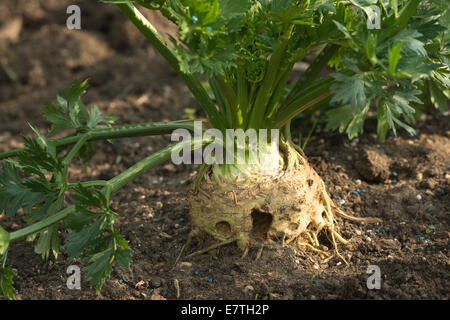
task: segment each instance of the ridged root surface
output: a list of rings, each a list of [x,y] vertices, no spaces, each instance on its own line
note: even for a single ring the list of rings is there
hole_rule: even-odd
[[[339,253],[337,249],[337,241],[347,243],[337,232],[334,219],[334,212],[339,209],[334,206],[326,191],[324,182],[316,172],[297,151],[285,145],[282,152],[286,164],[279,175],[262,175],[256,173],[244,181],[224,179],[218,183],[207,171],[198,186],[192,186],[188,194],[192,229],[191,237],[203,237],[207,233],[224,244],[236,241],[238,245],[246,254],[252,239],[261,239],[267,242],[280,242],[283,246],[289,243],[316,252],[323,257],[329,255],[328,248],[318,243],[319,233],[324,232],[332,244],[338,256],[345,260]]]

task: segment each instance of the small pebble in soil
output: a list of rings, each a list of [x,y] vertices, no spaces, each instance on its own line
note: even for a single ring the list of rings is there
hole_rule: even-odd
[[[447,180],[450,180],[450,174],[445,174],[444,178]]]
[[[416,199],[420,201],[421,199],[422,201],[422,197],[419,193],[416,197]]]
[[[208,277],[204,279],[206,280],[205,281],[208,283],[212,283],[213,281],[213,279]]]
[[[254,287],[250,285],[248,285],[244,288],[244,292],[247,294],[249,294],[253,292],[254,291]]]
[[[344,200],[340,197],[338,195],[337,201],[338,199],[338,206],[341,207],[342,207],[342,206],[345,202],[345,200]]]
[[[362,183],[360,179],[356,179],[355,181],[356,185],[361,185],[361,183]]]

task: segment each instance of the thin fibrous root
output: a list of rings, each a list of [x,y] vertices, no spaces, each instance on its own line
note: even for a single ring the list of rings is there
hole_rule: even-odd
[[[189,235],[187,240],[180,251],[179,255],[177,257],[173,266],[170,271],[173,271],[177,265],[183,253],[189,246],[192,242],[193,237],[192,231]]]
[[[344,239],[340,234],[335,231],[334,230],[334,235],[337,239],[339,241],[344,244],[347,244],[348,242],[348,240]]]
[[[298,241],[297,244],[301,246],[305,246],[314,251],[320,254],[325,256],[329,256],[329,253],[327,252],[316,248],[312,245],[308,243],[304,242],[302,242]]]
[[[334,208],[338,214],[342,216],[347,219],[360,222],[371,223],[375,223],[382,222],[382,220],[378,218],[370,217],[363,218],[361,217],[355,217],[347,214],[337,206],[334,206]]]
[[[228,239],[215,244],[208,247],[195,252],[187,256],[187,258],[189,258],[200,255],[207,252],[222,246],[226,245],[235,241],[239,238],[238,237],[234,237],[229,239]],[[248,251],[248,249],[245,250]]]
[[[306,232],[307,237],[308,235],[309,240],[313,246],[319,246],[319,242],[318,244],[317,239],[314,239],[311,234],[310,232]]]
[[[255,261],[259,260],[260,256],[261,257],[264,247],[265,246],[261,246],[258,250],[255,260]]]
[[[326,195],[325,186],[323,182],[322,196],[322,200],[323,200],[326,206],[326,207],[324,211],[327,217],[329,223],[329,227],[332,240],[332,243],[338,257],[339,257],[343,260],[345,264],[349,264],[346,260],[339,252],[336,241],[335,236],[337,233],[334,229],[334,223],[333,214],[330,203],[330,200],[327,194]],[[338,237],[345,241],[342,237]]]
[[[243,259],[248,255],[249,249],[247,246],[244,250],[243,255],[242,253],[241,259]]]

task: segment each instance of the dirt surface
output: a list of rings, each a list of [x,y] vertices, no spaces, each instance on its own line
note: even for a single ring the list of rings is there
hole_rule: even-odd
[[[341,234],[352,241],[347,245],[338,247],[349,262],[347,266],[336,256],[324,261],[316,255],[288,247],[266,246],[259,260],[255,261],[258,248],[251,248],[249,255],[241,260],[241,253],[235,244],[222,247],[214,253],[181,259],[181,263],[172,271],[173,264],[187,238],[190,228],[186,191],[199,167],[167,164],[152,170],[114,195],[113,209],[122,215],[117,224],[134,249],[132,270],[115,270],[99,295],[84,281],[81,290],[70,290],[66,288],[67,266],[78,262],[69,262],[64,254],[45,263],[34,253],[32,245],[24,241],[12,242],[7,261],[19,274],[14,280],[18,299],[177,299],[177,292],[174,282],[178,282],[180,299],[317,299],[448,299],[450,283],[449,264],[450,170],[450,117],[430,110],[416,125],[419,135],[413,138],[401,131],[398,138],[391,136],[382,144],[376,137],[376,123],[368,121],[363,137],[349,141],[345,136],[316,129],[305,150],[310,162],[325,181],[332,199],[347,213],[355,216],[380,218],[384,221],[374,226],[338,219]],[[91,86],[85,99],[86,105],[97,104],[102,111],[120,116],[119,124],[179,119],[186,108],[195,108],[199,117],[201,112],[180,79],[116,8],[93,1],[78,1],[82,11],[82,30],[68,30],[65,25],[66,7],[74,1],[8,1],[0,1],[0,128],[0,152],[22,146],[21,133],[30,134],[27,121],[45,130],[49,124],[41,117],[41,106],[63,93],[73,79],[91,77]],[[70,172],[70,180],[80,181],[111,178],[146,156],[170,143],[170,137],[116,140],[114,144],[100,143],[86,175],[77,163]],[[369,290],[366,285],[368,265],[378,265],[381,271],[382,285],[381,290]],[[10,232],[25,226],[21,213],[12,218],[0,218],[1,225]],[[151,18],[158,27],[169,31],[172,26],[153,13]],[[294,138],[301,132],[305,135],[311,128],[294,125]],[[203,244],[193,243],[187,253],[201,249]],[[12,70],[17,77],[16,82],[7,76],[5,70]]]

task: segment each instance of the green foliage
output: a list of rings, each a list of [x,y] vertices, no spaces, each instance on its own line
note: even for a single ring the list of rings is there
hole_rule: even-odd
[[[126,240],[114,228],[114,217],[118,215],[110,210],[107,197],[103,191],[93,188],[85,188],[81,184],[74,188],[75,193],[73,197],[76,202],[76,211],[65,219],[66,226],[70,231],[64,246],[65,250],[70,256],[70,260],[77,258],[82,254],[84,255],[83,263],[87,265],[83,270],[86,272],[86,279],[99,290],[106,279],[110,274],[115,260],[120,266],[129,268],[131,257],[131,251]]]
[[[398,125],[414,135],[411,125],[426,105],[431,104],[443,112],[449,107],[447,101],[450,95],[448,30],[450,16],[446,1],[429,1],[361,0],[343,1],[245,0],[241,1],[223,0],[169,0],[158,3],[159,10],[179,26],[179,38],[172,40],[180,67],[184,72],[203,74],[209,81],[219,75],[229,87],[219,87],[213,84],[213,92],[226,123],[231,127],[246,125],[260,127],[268,123],[285,123],[285,121],[267,121],[271,117],[276,118],[287,113],[282,107],[292,105],[306,88],[297,85],[287,94],[282,93],[287,78],[281,74],[288,74],[294,64],[320,45],[331,43],[338,47],[337,53],[327,58],[335,70],[332,76],[335,80],[331,88],[332,95],[327,116],[329,128],[345,131],[351,139],[361,133],[366,118],[371,114],[377,114],[380,139],[384,139],[389,128],[395,133]],[[368,30],[367,23],[370,6],[379,6],[381,14],[381,29]],[[305,74],[303,84],[311,82],[321,72],[312,72],[309,76]],[[246,121],[252,114],[264,114],[267,119]],[[238,65],[244,68],[245,81],[238,81]],[[243,114],[244,120],[233,121],[230,113]],[[249,106],[235,105],[235,95]],[[298,104],[298,111],[315,105],[306,103],[306,107]],[[288,34],[287,43],[282,44],[282,38]],[[316,68],[323,68],[326,64],[321,64]]]
[[[88,111],[80,99],[86,91],[87,81],[73,81],[64,98],[57,96],[57,103],[43,108],[44,115],[52,126],[47,136],[42,134],[35,128],[30,126],[34,134],[32,138],[24,137],[25,146],[17,155],[15,159],[7,159],[1,164],[0,179],[0,212],[9,217],[17,213],[20,208],[25,212],[25,221],[30,224],[44,221],[60,212],[63,208],[65,195],[69,192],[76,192],[71,196],[77,201],[76,212],[67,221],[65,226],[69,233],[64,248],[72,258],[78,258],[81,254],[85,255],[87,278],[94,287],[100,288],[116,256],[120,265],[127,266],[132,253],[127,243],[113,227],[115,213],[109,210],[105,190],[89,190],[81,185],[70,184],[67,176],[70,160],[76,156],[86,161],[93,144],[84,138],[87,133],[110,126],[116,117],[103,115],[95,105]],[[35,242],[35,252],[47,260],[51,252],[56,259],[61,247],[59,234],[60,224],[56,222],[28,235],[26,240]],[[48,136],[67,128],[75,129],[71,137],[76,137],[83,143],[77,143],[68,150],[57,146],[57,140],[49,140]],[[1,274],[2,292],[11,297],[12,275],[10,269],[4,267]],[[0,256],[6,257],[10,235],[0,227]],[[110,242],[111,256],[107,263],[97,255]],[[92,211],[88,208],[97,208],[101,213]]]
[[[1,295],[5,296],[11,300],[15,299],[14,298],[14,291],[13,282],[12,278],[16,275],[13,270],[9,267],[0,267],[0,295]]]
[[[183,73],[204,75],[207,79],[220,110],[220,116],[227,127],[262,128],[275,124],[280,127],[301,112],[309,108],[322,108],[327,110],[328,127],[345,131],[351,138],[361,133],[365,121],[369,115],[377,115],[380,138],[384,140],[386,132],[390,129],[395,133],[398,125],[413,134],[412,124],[426,105],[433,105],[441,111],[446,111],[450,94],[448,52],[450,14],[447,2],[438,0],[432,1],[361,0],[343,1],[319,0],[241,0],[169,0],[158,2],[157,8],[178,26],[178,39],[172,39],[174,57]],[[324,60],[317,56],[319,64],[312,63],[313,68],[291,87],[286,85],[293,65],[325,44],[332,45],[333,50],[323,49]],[[334,69],[330,100],[328,93],[330,86],[325,83],[311,98],[313,102],[298,98],[308,93],[308,88],[319,82],[313,82],[327,63]],[[366,24],[372,6],[377,6],[380,10],[381,29],[369,29]],[[144,6],[152,1],[130,1]],[[127,15],[135,22],[133,14],[127,11]]]
[[[448,77],[449,68],[448,61],[448,40],[445,44],[441,42],[448,34],[448,28],[440,24],[439,19],[440,13],[435,6],[422,2],[418,7],[416,15],[412,16],[409,24],[405,24],[403,29],[395,30],[395,26],[402,20],[398,16],[407,5],[400,6],[397,1],[383,1],[380,6],[382,13],[381,22],[382,30],[370,30],[365,27],[365,19],[354,19],[351,27],[335,22],[343,36],[342,46],[336,61],[337,71],[333,76],[338,82],[331,87],[333,94],[332,103],[335,107],[328,112],[328,128],[346,131],[350,138],[362,132],[361,124],[365,118],[367,106],[377,109],[378,131],[380,137],[383,141],[390,128],[396,135],[396,124],[413,135],[415,130],[407,124],[413,123],[421,109],[421,105],[429,102],[420,100],[423,91],[429,88],[431,103],[444,112],[447,108],[447,102],[444,93],[449,88]],[[364,3],[360,1],[352,1],[360,10],[365,11]],[[441,81],[437,84],[436,73]]]

